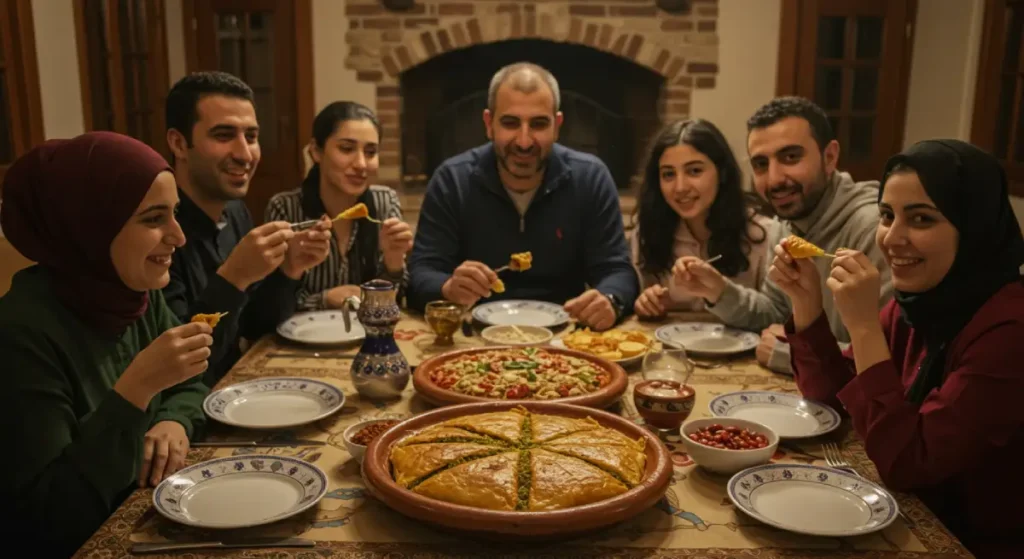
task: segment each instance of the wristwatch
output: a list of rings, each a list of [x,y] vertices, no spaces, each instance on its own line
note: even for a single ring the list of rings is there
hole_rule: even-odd
[[[624,306],[621,301],[616,295],[612,294],[602,294],[607,298],[611,304],[615,313],[615,319],[616,323],[620,320],[623,315],[624,310]]]

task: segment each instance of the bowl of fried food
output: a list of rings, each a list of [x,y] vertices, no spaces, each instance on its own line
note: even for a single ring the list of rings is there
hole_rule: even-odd
[[[639,363],[656,342],[653,337],[642,331],[634,330],[613,329],[602,332],[594,332],[587,328],[576,330],[551,341],[551,346],[562,347],[590,354],[613,362],[624,367],[631,366]]]

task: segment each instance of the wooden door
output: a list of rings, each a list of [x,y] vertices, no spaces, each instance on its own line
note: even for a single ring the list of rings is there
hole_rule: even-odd
[[[794,93],[811,99],[825,110],[841,147],[840,169],[849,171],[857,181],[880,178],[886,159],[902,149],[907,89],[910,67],[913,21],[916,14],[915,0],[786,0],[783,4],[783,32],[789,38],[782,41],[780,56],[780,93]]]
[[[971,139],[973,143],[993,153],[1003,164],[1007,174],[1011,193],[1020,196],[1024,196],[1024,0],[987,0],[982,35],[982,42],[977,80]]]
[[[301,152],[296,126],[298,112],[297,101],[297,62],[295,4],[291,1],[265,0],[200,0],[191,2],[196,51],[189,69],[225,71],[238,76],[252,88],[255,95],[261,153],[261,160],[251,183],[246,202],[256,224],[262,223],[264,212],[270,197],[277,192],[297,188],[301,182],[300,165]]]

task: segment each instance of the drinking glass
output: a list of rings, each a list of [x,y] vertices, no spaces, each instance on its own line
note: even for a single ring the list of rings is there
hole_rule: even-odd
[[[694,369],[693,362],[688,358],[684,349],[666,349],[648,352],[645,356],[642,363],[642,373],[644,380],[664,380],[673,381],[686,385]]]

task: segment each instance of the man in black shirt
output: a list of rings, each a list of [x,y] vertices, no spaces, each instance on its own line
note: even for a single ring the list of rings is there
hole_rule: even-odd
[[[227,373],[241,355],[240,338],[255,339],[267,333],[294,313],[295,295],[304,272],[322,262],[329,253],[329,220],[296,235],[287,222],[275,221],[254,228],[250,213],[242,201],[260,159],[259,131],[251,88],[237,77],[221,72],[200,72],[185,77],[174,85],[166,100],[167,141],[174,158],[173,162],[180,198],[178,220],[186,236],[186,244],[173,254],[169,284],[163,291],[171,310],[185,323],[196,313],[227,313],[215,329],[213,350],[204,379],[211,387]]]

